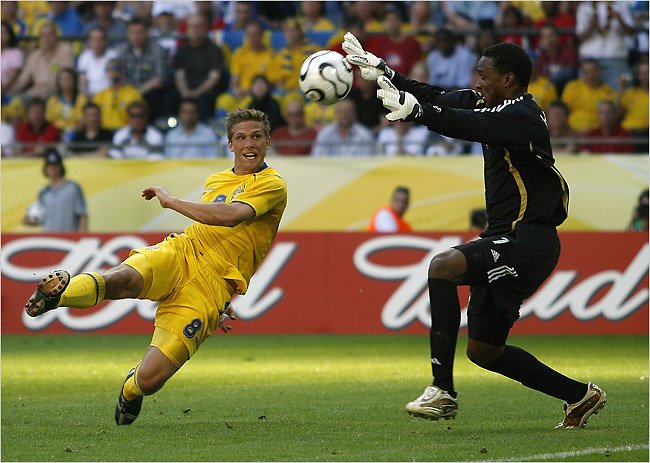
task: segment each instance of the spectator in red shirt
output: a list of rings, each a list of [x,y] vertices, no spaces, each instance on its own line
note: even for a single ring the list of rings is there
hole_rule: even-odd
[[[578,2],[542,1],[541,6],[544,12],[544,18],[534,22],[533,28],[538,29],[547,24],[552,24],[558,29],[575,29],[576,23],[575,10]],[[561,46],[570,45],[575,46],[576,40],[574,35],[569,33],[560,35],[559,40]],[[533,49],[538,46],[538,41],[536,36],[531,37]]]
[[[33,98],[28,102],[26,110],[26,121],[19,125],[16,137],[16,141],[20,143],[37,144],[42,144],[45,146],[31,145],[22,147],[20,151],[23,155],[30,156],[42,156],[49,144],[60,142],[60,134],[58,129],[51,123],[45,119],[45,102],[39,98]]]
[[[502,3],[502,7],[500,20],[497,22],[499,26],[513,32],[500,36],[500,42],[513,43],[522,47],[525,49],[529,49],[530,45],[527,38],[525,40],[521,33],[514,32],[518,29],[522,29],[526,27],[526,22],[523,14],[520,9],[513,5]]]
[[[398,11],[394,9],[388,9],[384,15],[383,23],[386,33],[377,35],[370,37],[365,45],[365,49],[383,58],[388,66],[403,75],[409,75],[414,65],[423,58],[422,50],[417,40],[410,36],[403,34],[401,30],[402,22]]]
[[[298,101],[289,101],[286,105],[286,112],[285,112],[287,124],[276,128],[272,133],[272,138],[275,151],[279,154],[288,156],[303,155],[309,155],[311,151],[313,143],[317,134],[316,130],[306,125],[304,111],[302,102]]]
[[[538,58],[537,59],[539,73],[549,79],[556,87],[558,94],[561,94],[564,87],[567,82],[576,78],[579,65],[578,54],[576,46],[571,41],[562,46],[556,26],[550,23],[547,23],[540,27],[539,38],[539,47],[537,51]]]
[[[581,144],[581,151],[601,154],[632,153],[634,149],[631,132],[621,127],[615,105],[614,101],[603,100],[598,103],[597,110],[599,123],[599,127],[588,131],[584,135],[584,140],[591,142]],[[600,140],[604,138],[616,138],[620,140],[607,141]],[[625,143],[625,139],[629,139],[630,143]]]

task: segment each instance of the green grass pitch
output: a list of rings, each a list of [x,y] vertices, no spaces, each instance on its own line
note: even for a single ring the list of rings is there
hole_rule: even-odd
[[[116,427],[113,418],[114,406],[125,374],[141,357],[150,339],[145,336],[2,336],[2,461],[491,461],[648,461],[648,336],[513,336],[509,342],[530,350],[543,361],[573,377],[596,382],[609,393],[607,407],[582,430],[553,430],[562,417],[561,403],[507,379],[474,366],[464,357],[465,337],[461,337],[457,351],[456,386],[459,392],[460,410],[456,420],[431,422],[407,416],[403,404],[419,395],[430,380],[427,337],[396,335],[374,336],[239,336],[230,334],[211,337],[192,360],[154,396],[145,398],[141,417],[130,427]]]

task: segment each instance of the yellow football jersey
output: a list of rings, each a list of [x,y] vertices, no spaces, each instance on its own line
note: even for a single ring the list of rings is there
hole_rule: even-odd
[[[266,254],[277,232],[281,218],[287,203],[287,191],[285,182],[276,170],[265,165],[262,170],[254,174],[236,175],[231,168],[207,177],[201,201],[205,203],[215,202],[229,204],[236,201],[248,204],[255,210],[255,216],[234,227],[208,225],[196,222],[185,228],[185,233],[192,241],[196,250],[208,261],[209,266],[220,277],[233,280],[237,283],[237,292],[242,294],[246,292],[250,279]]]

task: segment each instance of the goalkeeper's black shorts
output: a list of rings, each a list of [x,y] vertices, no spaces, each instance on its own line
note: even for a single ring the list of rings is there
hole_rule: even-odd
[[[467,269],[464,281],[460,284],[470,285],[470,299],[468,307],[468,337],[472,339],[496,345],[503,345],[513,324],[519,317],[519,309],[523,301],[534,293],[552,272],[556,265],[560,254],[560,243],[555,227],[520,224],[514,232],[503,235],[497,235],[473,241],[454,247],[463,253],[467,261]]]

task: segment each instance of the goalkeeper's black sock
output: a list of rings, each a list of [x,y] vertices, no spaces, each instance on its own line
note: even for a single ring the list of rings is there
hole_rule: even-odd
[[[456,285],[446,280],[435,278],[429,278],[428,283],[431,312],[430,344],[433,380],[434,385],[456,397],[453,380],[453,367],[459,327],[460,323],[460,309]]]
[[[588,385],[569,378],[545,365],[530,353],[516,346],[506,345],[501,356],[490,363],[485,368],[517,381],[528,387],[564,401],[570,404],[578,402],[583,398],[587,390]]]

